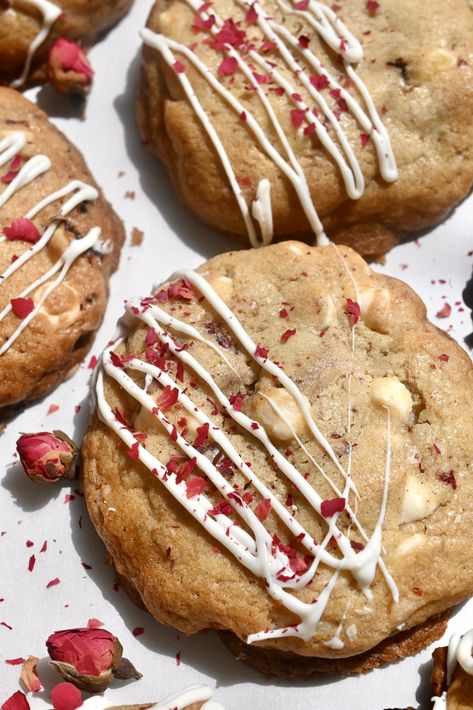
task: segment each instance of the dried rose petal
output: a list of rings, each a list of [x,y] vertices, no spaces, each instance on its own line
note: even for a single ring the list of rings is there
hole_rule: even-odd
[[[227,76],[231,76],[235,74],[238,69],[238,64],[237,60],[233,57],[225,57],[220,64],[218,68],[218,73],[223,77]]]
[[[206,480],[202,477],[194,477],[185,482],[186,490],[186,497],[190,499],[201,494],[206,486]]]
[[[351,299],[349,297],[346,301],[346,311],[351,321],[352,326],[356,325],[360,318],[361,313],[361,309],[359,304]]]
[[[271,508],[271,501],[269,498],[259,502],[254,511],[257,518],[262,522],[267,518],[270,512]]]
[[[451,305],[447,303],[444,303],[443,307],[436,313],[436,317],[439,318],[447,318],[450,316],[452,309]]]
[[[40,238],[42,236],[32,221],[27,218],[21,217],[14,220],[10,225],[3,228],[3,235],[10,241],[24,241],[30,243],[36,243]]]
[[[64,93],[87,93],[90,89],[94,73],[84,53],[77,43],[63,38],[58,38],[49,52],[48,61],[48,76],[50,81],[57,90]]]
[[[20,680],[28,691],[33,692],[38,692],[42,690],[42,687],[36,671],[36,668],[39,658],[30,655],[25,661],[23,665],[22,671],[20,676]]]
[[[76,628],[76,629],[57,631],[48,638],[46,645],[54,667],[64,678],[83,690],[91,692],[98,692],[106,689],[110,684],[122,658],[122,647],[118,639],[105,629]]]
[[[335,499],[326,500],[322,501],[321,506],[321,515],[326,518],[332,516],[336,513],[343,512],[345,508],[345,498],[333,498]]]
[[[22,464],[28,476],[35,482],[48,485],[55,483],[63,477],[72,477],[77,455],[77,447],[63,432],[56,430],[51,433],[45,432],[26,434],[21,435],[17,441],[17,450]]]
[[[1,710],[30,710],[30,706],[28,701],[25,695],[21,691],[17,691],[9,697],[1,707]]]
[[[10,302],[12,310],[16,316],[22,319],[26,318],[34,309],[34,302],[32,298],[27,298],[19,297],[17,298],[13,298]]]
[[[51,692],[51,699],[53,704],[54,710],[75,710],[83,704],[81,692],[76,686],[68,682],[63,682],[54,687]]]

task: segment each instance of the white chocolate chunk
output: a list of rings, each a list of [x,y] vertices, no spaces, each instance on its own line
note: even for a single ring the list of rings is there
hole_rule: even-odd
[[[352,624],[347,627],[346,632],[347,635],[350,640],[353,640],[357,635],[357,628],[355,624]]]
[[[328,328],[336,318],[337,313],[333,298],[328,294],[321,294],[316,299],[314,321],[316,327],[322,331]]]
[[[287,249],[291,252],[300,255],[304,254],[307,250],[308,249],[301,244],[295,242],[291,242],[287,244]]]
[[[418,533],[410,536],[403,540],[398,546],[395,551],[398,556],[404,556],[410,554],[413,549],[423,544],[425,540],[424,536]]]
[[[427,484],[421,482],[414,476],[409,475],[407,478],[405,493],[402,509],[402,515],[401,519],[403,523],[408,523],[423,519],[427,517],[438,507],[439,503],[438,496],[430,490],[428,488]]]
[[[254,400],[254,408],[255,418],[265,429],[271,439],[287,442],[294,438],[293,432],[299,435],[303,432],[305,425],[304,419],[296,400],[283,388],[271,388],[265,392],[258,393]],[[310,409],[310,401],[305,397],[306,403]]]
[[[211,271],[202,274],[210,285],[224,301],[228,301],[231,297],[233,293],[233,281],[230,277]]]
[[[382,317],[382,313],[389,307],[390,297],[389,290],[382,288],[368,288],[361,291],[360,296],[361,318],[369,329],[375,330],[379,330],[381,325],[380,321]]]
[[[372,383],[371,390],[371,397],[373,402],[377,405],[387,407],[392,415],[398,416],[401,419],[406,419],[412,411],[413,405],[412,397],[406,386],[397,377],[385,377],[383,378],[375,378]]]
[[[62,282],[46,300],[38,312],[48,320],[53,327],[57,328],[66,329],[80,318],[81,312],[81,304],[77,292],[69,284]],[[33,298],[36,303],[40,300],[44,292],[50,284],[46,283],[34,291]]]

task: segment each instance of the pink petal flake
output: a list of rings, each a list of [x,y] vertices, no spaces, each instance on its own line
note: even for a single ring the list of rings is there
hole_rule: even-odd
[[[32,298],[26,298],[19,297],[10,300],[11,307],[16,316],[22,319],[26,318],[34,309],[34,303]]]
[[[309,7],[309,0],[299,0],[299,2],[295,3],[294,8],[299,11],[304,11],[308,9]]]
[[[87,623],[87,628],[92,629],[96,629],[100,628],[104,626],[104,622],[98,619],[94,618],[90,618]]]
[[[29,559],[28,566],[28,571],[32,572],[34,568],[36,560],[35,555],[31,555]]]
[[[21,657],[17,657],[19,658],[10,659],[6,659],[5,662],[6,664],[14,666],[15,665],[22,665],[25,661],[25,659]]]
[[[199,448],[207,441],[209,429],[209,423],[205,423],[196,429],[197,433],[197,436],[193,444],[194,448]]]
[[[144,632],[144,628],[142,627],[135,627],[132,631],[133,636],[136,637],[137,637],[143,634]]]
[[[260,502],[256,507],[254,512],[257,518],[262,522],[267,518],[270,512],[271,508],[271,499],[267,498]]]
[[[457,487],[457,484],[455,476],[453,471],[449,471],[447,472],[442,472],[437,474],[437,478],[441,481],[447,485],[451,486],[455,491]]]
[[[366,8],[370,14],[376,14],[380,6],[380,3],[375,0],[368,0],[366,3]]]
[[[266,348],[258,344],[256,347],[255,354],[256,356],[261,358],[265,360],[267,359],[269,354],[269,350]]]
[[[342,513],[345,509],[345,498],[336,498],[327,500],[321,502],[321,515],[325,518],[332,517],[336,513]]]
[[[96,366],[98,361],[96,356],[94,354],[90,359],[88,365],[88,369],[94,370]]]
[[[361,311],[360,305],[356,302],[349,298],[346,301],[346,313],[350,318],[352,326],[355,326],[360,319]]]
[[[38,692],[42,690],[42,688],[36,669],[39,658],[30,655],[24,662],[20,677],[20,680],[28,692]]]
[[[225,57],[220,64],[218,68],[218,73],[223,77],[229,76],[233,76],[237,72],[238,68],[238,63],[235,57]]]
[[[1,706],[1,710],[30,710],[30,706],[28,701],[25,695],[21,691],[17,691],[7,699]]]
[[[41,236],[39,231],[30,219],[21,217],[14,220],[11,225],[3,228],[3,235],[10,241],[22,241],[34,244],[39,240]]]
[[[445,303],[441,309],[436,313],[436,317],[439,318],[447,318],[450,316],[452,309],[451,305],[447,303]]]
[[[59,405],[53,404],[51,404],[48,409],[47,411],[47,415],[50,415],[56,412],[60,409]]]
[[[250,6],[250,7],[245,17],[245,22],[250,25],[254,25],[257,24],[258,18],[258,14],[255,8],[255,3],[253,2]]]
[[[54,709],[55,710],[75,710],[83,704],[82,695],[79,689],[71,683],[63,682],[54,687],[51,692],[51,699]]]
[[[21,164],[21,156],[17,155],[13,160],[10,166],[10,170],[5,175],[1,177],[1,181],[5,184],[9,184],[15,179],[18,174],[20,170]]]
[[[238,394],[230,395],[229,397],[229,401],[235,411],[241,411],[245,399],[246,399],[247,395],[243,393],[236,393]]]
[[[179,74],[182,73],[186,72],[186,68],[184,64],[178,60],[176,60],[172,65],[175,72]]]
[[[48,582],[46,586],[47,589],[56,586],[60,584],[60,579],[57,577]]]
[[[294,109],[290,111],[291,116],[291,120],[292,124],[295,128],[300,128],[305,119],[306,111],[304,110],[298,109]]]
[[[202,494],[203,491],[206,485],[206,481],[204,478],[197,476],[185,481],[186,491],[186,497],[189,499]]]
[[[327,76],[323,74],[319,76],[317,75],[311,75],[309,78],[311,84],[319,91],[328,88],[330,84],[329,80]]]
[[[138,460],[139,458],[139,443],[135,442],[128,451],[128,453],[129,457],[133,460]]]
[[[169,385],[167,385],[159,397],[157,403],[158,409],[162,412],[164,412],[171,408],[178,400],[179,396],[179,392],[178,388],[173,388]]]
[[[280,340],[285,343],[286,342],[292,337],[296,334],[296,329],[287,329],[281,336]]]
[[[449,356],[446,354],[441,354],[438,359],[443,362],[448,362],[449,360]]]

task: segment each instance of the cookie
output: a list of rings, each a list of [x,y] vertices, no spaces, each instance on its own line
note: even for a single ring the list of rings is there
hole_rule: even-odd
[[[271,653],[290,659],[291,674],[311,661],[323,672],[342,671],[345,662],[360,671],[414,652],[443,632],[442,613],[473,592],[473,564],[468,544],[473,518],[471,465],[473,458],[472,426],[473,366],[468,356],[450,337],[427,322],[425,307],[415,293],[402,282],[373,272],[355,252],[343,246],[309,247],[295,241],[263,248],[220,255],[195,271],[182,271],[150,297],[127,302],[122,336],[105,351],[96,386],[97,409],[82,448],[84,490],[91,519],[111,554],[118,573],[126,578],[155,618],[190,635],[208,627],[233,634],[264,664]]]
[[[432,653],[434,664],[432,675],[432,684],[434,693],[433,702],[433,710],[472,710],[473,703],[473,629],[463,635],[455,634],[451,637],[448,647],[439,647]]]
[[[76,41],[86,50],[107,30],[122,18],[134,0],[54,0],[4,0],[0,5],[0,84],[11,85],[17,88],[46,81],[48,77],[47,61],[49,50],[58,39]],[[73,60],[67,69],[77,71]]]
[[[469,62],[473,48],[473,13],[468,0],[435,0],[431,3],[415,2],[349,0],[330,6],[313,0],[261,2],[203,3],[198,0],[157,0],[150,14],[147,29],[143,31],[144,46],[137,100],[138,123],[145,144],[165,164],[181,201],[207,224],[256,245],[269,243],[272,238],[302,237],[323,243],[324,234],[367,255],[384,253],[407,234],[439,223],[470,190],[473,182],[473,130],[469,117],[473,107],[473,72]]]
[[[80,154],[59,131],[50,124],[45,113],[12,89],[0,88],[0,408],[41,396],[67,377],[82,360],[90,347],[106,306],[110,273],[116,268],[124,235],[123,225],[103,196],[89,172]]]

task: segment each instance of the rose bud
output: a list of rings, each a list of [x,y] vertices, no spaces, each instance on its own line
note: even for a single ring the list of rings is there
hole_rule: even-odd
[[[56,90],[62,93],[78,93],[83,94],[87,93],[90,89],[94,73],[84,53],[77,43],[63,38],[58,38],[50,50],[48,60],[48,78]]]
[[[118,639],[109,632],[103,629],[78,628],[56,632],[49,637],[46,643],[48,652],[54,668],[67,680],[83,690],[90,692],[99,692],[108,688],[114,676],[124,679],[140,678],[141,676],[127,659],[122,659],[122,647]]]
[[[17,450],[22,464],[28,476],[37,483],[48,485],[55,483],[64,477],[69,478],[74,477],[75,463],[77,456],[77,448],[73,441],[64,433],[57,430],[51,433],[41,432],[21,435],[17,442]]]

